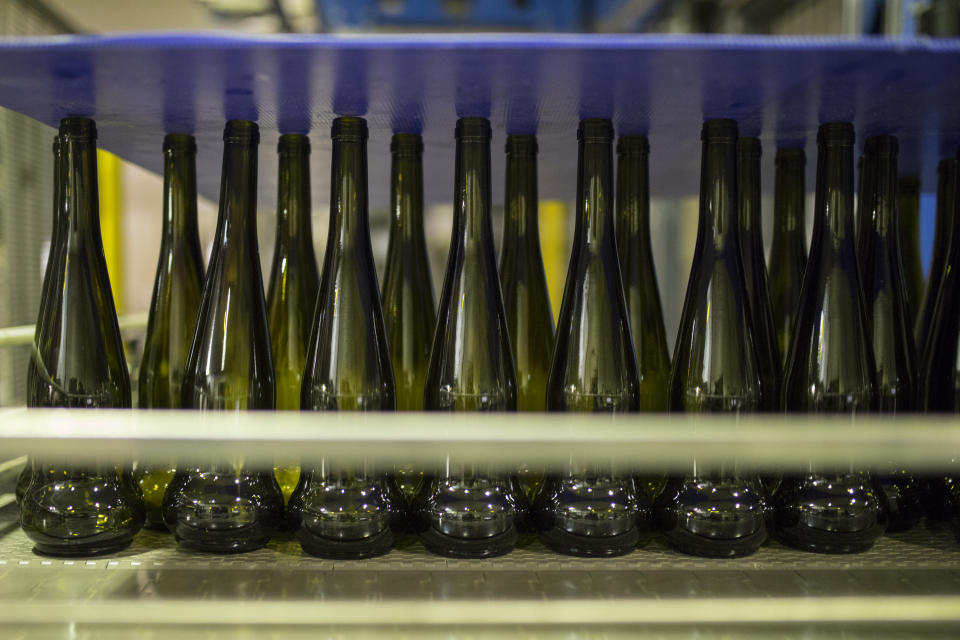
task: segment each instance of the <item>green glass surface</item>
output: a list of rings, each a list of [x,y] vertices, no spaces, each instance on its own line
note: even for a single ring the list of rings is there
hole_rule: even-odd
[[[763,387],[764,409],[771,411],[779,411],[782,367],[777,334],[768,289],[768,280],[764,252],[761,219],[761,176],[760,172],[761,146],[758,138],[739,138],[737,145],[738,197],[740,232],[740,246],[745,277],[759,370]]]
[[[425,385],[424,408],[433,411],[515,411],[517,406],[517,381],[494,251],[491,216],[490,123],[485,118],[468,117],[457,121],[453,230]],[[486,557],[508,553],[515,545],[524,497],[514,478],[491,472],[486,466],[451,462],[432,476],[416,498],[414,525],[428,549],[443,556]]]
[[[436,307],[424,230],[423,199],[422,139],[418,134],[398,133],[391,140],[391,221],[381,299],[384,319],[396,386],[396,409],[403,411],[423,410],[424,385],[436,320]]]
[[[194,137],[184,134],[168,134],[163,143],[164,169],[163,208],[160,250],[139,374],[138,408],[176,409],[181,407],[181,393],[186,362],[196,323],[196,316],[202,295],[204,268],[197,223],[196,148]],[[162,516],[162,500],[167,487],[175,472],[175,464],[145,466],[138,463],[133,475],[142,492],[147,516],[147,526],[166,530]]]
[[[182,392],[182,407],[205,411],[273,410],[275,405],[275,384],[256,232],[256,203],[258,127],[251,121],[231,120],[225,126],[219,217],[196,325],[187,361]],[[182,546],[206,552],[238,552],[263,547],[283,520],[283,496],[271,469],[251,469],[239,461],[181,461],[163,499],[163,519]],[[230,502],[231,509],[223,508],[224,501]]]
[[[555,330],[539,240],[537,172],[537,143],[534,135],[512,135],[507,137],[506,154],[505,217],[499,270],[506,318],[516,367],[517,387],[517,408],[521,411],[545,411],[547,380],[555,342]]]
[[[640,389],[628,314],[617,256],[613,170],[613,125],[608,119],[582,119],[578,131],[578,169],[575,234],[557,329],[557,339],[547,387],[547,409],[553,411],[620,413],[640,410]],[[648,525],[649,509],[645,494],[632,477],[616,475],[611,469],[587,467],[572,459],[565,470],[548,473],[534,503],[535,522],[546,545],[561,553],[585,556],[608,556],[629,553],[638,543],[640,530]]]
[[[854,243],[853,204],[853,126],[848,123],[826,123],[819,128],[815,218],[813,236],[784,383],[784,408],[789,412],[854,414],[874,411],[878,405],[876,375],[866,307]],[[879,491],[869,474],[855,470],[819,469],[811,467],[798,474],[784,477],[775,497],[775,526],[784,542],[807,550],[830,552],[856,552],[869,548],[887,525]]]
[[[27,377],[27,405],[31,407],[103,408],[130,408],[131,389],[101,240],[96,161],[96,127],[92,120],[80,117],[63,118],[59,127],[60,155],[55,167],[56,200],[51,252]],[[144,522],[144,507],[139,493],[126,472],[109,465],[78,467],[65,460],[38,458],[31,460],[31,474],[21,500],[21,525],[38,552],[53,555],[80,556],[114,552],[127,546]]]
[[[867,194],[875,192],[876,171],[875,158],[865,153],[858,158],[858,172],[855,225],[855,244],[858,255],[858,264],[862,273],[864,269],[860,249],[865,246],[873,222],[872,218],[873,212],[868,209],[867,202]]]
[[[699,219],[697,240],[676,343],[670,391],[672,412],[750,414],[768,408],[767,390],[762,381],[742,259],[737,167],[737,123],[731,120],[708,120],[703,124]],[[766,494],[758,476],[739,472],[735,463],[722,468],[708,469],[694,463],[690,475],[671,477],[654,506],[658,525],[672,546],[685,553],[726,557],[753,553],[766,538],[765,522]]]
[[[307,135],[285,134],[280,136],[278,144],[278,185],[276,239],[267,297],[267,316],[275,378],[277,410],[298,410],[300,406],[301,382],[305,364],[313,310],[319,286],[319,278],[312,237],[310,171],[310,144]],[[285,500],[289,499],[299,479],[300,471],[297,461],[278,461],[274,471]]]
[[[936,199],[935,229],[932,255],[925,289],[920,305],[920,313],[913,328],[917,352],[923,354],[930,332],[940,285],[944,276],[953,228],[958,211],[957,200],[957,161],[952,158],[943,158],[938,164],[938,185]]]
[[[778,149],[775,161],[776,172],[775,177],[773,233],[769,264],[769,284],[770,300],[782,368],[787,358],[800,296],[803,277],[807,262],[805,210],[805,169],[806,159],[803,149]]]
[[[300,406],[303,411],[393,411],[395,407],[395,387],[370,240],[367,198],[367,125],[361,117],[341,117],[334,120],[331,133],[333,144],[329,234],[303,377]],[[323,557],[362,558],[386,553],[403,525],[401,496],[385,473],[339,466],[336,460],[324,459],[321,463],[305,466],[288,508],[289,521],[305,552]]]
[[[649,214],[649,146],[646,136],[620,136],[617,146],[616,221],[617,252],[621,269],[622,281],[638,373],[641,411],[666,412],[669,407],[669,385],[671,365],[651,244]]]
[[[920,183],[917,177],[901,177],[898,188],[899,232],[908,317],[912,326],[919,314],[921,299],[924,289],[924,280],[920,250],[919,226],[920,222]]]

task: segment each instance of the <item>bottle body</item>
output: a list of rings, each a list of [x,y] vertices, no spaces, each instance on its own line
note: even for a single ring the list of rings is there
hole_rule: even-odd
[[[575,411],[621,413],[640,410],[640,390],[629,320],[620,274],[614,222],[612,141],[613,127],[609,120],[590,119],[581,121],[578,133],[577,225],[558,326],[558,335],[547,387],[547,408],[551,411]],[[585,467],[572,458],[564,471],[548,473],[534,503],[535,522],[545,544],[564,554],[587,556],[618,556],[633,551],[649,521],[649,501],[632,476],[606,468]]]
[[[787,412],[855,414],[875,411],[877,405],[876,374],[853,235],[853,127],[847,123],[830,123],[820,126],[814,232],[784,383],[784,405]],[[858,552],[869,548],[886,528],[886,515],[880,492],[869,472],[857,469],[809,467],[784,477],[775,496],[775,527],[782,541],[802,549],[832,553]]]
[[[517,406],[516,375],[494,251],[491,218],[490,123],[484,118],[461,118],[456,127],[455,206],[452,237],[424,391],[424,408],[429,411],[515,411]],[[442,469],[434,470],[415,499],[413,510],[414,525],[425,545],[434,553],[456,557],[488,557],[507,553],[513,548],[525,514],[525,501],[515,479],[486,465],[467,464],[449,459]]]
[[[104,408],[130,408],[131,390],[100,236],[96,162],[96,127],[91,119],[70,117],[60,121],[60,158],[56,171],[58,211],[55,218],[51,255],[53,262],[48,267],[50,287],[39,312],[33,353],[28,367],[27,405],[33,407]],[[145,522],[142,498],[126,472],[107,462],[80,468],[67,460],[31,459],[29,483],[25,483],[21,504],[21,526],[42,554],[73,556],[109,553],[126,547]]]
[[[671,411],[695,413],[754,413],[767,407],[755,343],[741,253],[737,191],[737,124],[730,120],[710,120],[704,123],[698,237],[675,349],[670,391]],[[674,548],[692,555],[731,557],[751,554],[766,538],[767,495],[755,471],[740,470],[735,461],[722,468],[705,468],[694,460],[689,474],[672,476],[653,506],[656,523]]]
[[[919,315],[921,298],[924,290],[924,280],[920,250],[919,226],[920,222],[920,183],[918,178],[906,176],[900,178],[898,186],[898,199],[899,233],[901,249],[901,256],[908,320],[913,324]]]
[[[302,384],[300,408],[306,411],[393,411],[395,407],[395,386],[377,285],[377,277],[370,243],[367,204],[366,122],[361,118],[345,117],[335,119],[332,130],[333,150],[330,230]],[[314,556],[341,558],[362,558],[385,553],[392,545],[395,531],[403,530],[402,500],[385,473],[363,468],[342,468],[334,461],[324,459],[319,463],[306,463],[288,509],[290,523],[303,549]]]
[[[148,325],[139,375],[138,407],[144,409],[175,409],[181,407],[181,394],[185,367],[202,293],[204,269],[197,227],[196,144],[192,136],[184,134],[170,134],[164,138],[164,198],[160,253],[151,301]],[[133,477],[142,491],[146,512],[146,527],[167,531],[162,516],[162,502],[165,491],[176,470],[175,464],[147,465],[137,462]]]
[[[956,217],[960,209],[956,201],[957,185],[957,160],[953,158],[944,158],[938,164],[938,187],[937,192],[934,242],[927,282],[920,304],[920,312],[914,328],[914,334],[917,354],[923,353],[930,334],[938,293],[944,274]]]
[[[258,251],[255,219],[258,129],[254,122],[230,120],[224,130],[224,156],[218,224],[181,392],[182,407],[206,411],[272,410],[275,405],[274,375]],[[226,553],[252,550],[264,546],[283,521],[283,498],[272,469],[251,469],[239,461],[180,461],[164,496],[163,520],[182,545],[200,551]],[[239,505],[234,510],[225,506],[226,497]]]

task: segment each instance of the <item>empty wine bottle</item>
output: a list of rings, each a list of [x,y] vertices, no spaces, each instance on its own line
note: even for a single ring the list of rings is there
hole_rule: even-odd
[[[640,396],[640,410],[646,412],[666,412],[669,407],[670,360],[650,237],[649,212],[649,171],[648,167],[649,145],[646,136],[620,136],[617,145],[616,222],[617,252],[621,268],[622,280],[638,372]]]
[[[494,251],[491,217],[490,124],[486,118],[461,117],[456,126],[455,203],[452,237],[425,386],[424,408],[433,411],[515,411],[517,406],[516,377]],[[415,502],[415,526],[428,550],[442,555],[466,557],[488,557],[508,553],[513,547],[526,514],[526,502],[515,478],[481,465],[450,461],[425,483]]]
[[[764,254],[761,220],[760,169],[761,147],[758,138],[744,137],[737,141],[738,201],[740,232],[740,245],[755,345],[765,402],[762,408],[768,411],[780,411],[781,359],[767,284],[767,273]]]
[[[703,124],[699,223],[697,241],[676,344],[670,390],[671,409],[676,412],[741,414],[761,411],[768,407],[756,346],[741,255],[737,189],[737,122],[718,118]],[[716,468],[705,468],[695,462],[691,474],[671,477],[653,507],[657,523],[671,545],[686,554],[731,557],[753,553],[766,538],[766,493],[757,473],[738,470],[736,462]]]
[[[56,209],[47,294],[39,311],[33,349],[27,372],[27,405],[31,407],[104,408],[130,408],[131,390],[101,239],[97,179],[95,122],[85,117],[67,117],[59,123],[60,159],[56,166]],[[79,556],[114,552],[127,546],[144,523],[144,508],[140,494],[128,472],[110,464],[77,465],[66,459],[40,457],[32,459],[30,477],[23,494],[20,509],[20,524],[40,554]]]
[[[63,204],[63,198],[61,194],[61,175],[63,171],[60,165],[61,157],[60,139],[57,133],[52,142],[54,183],[53,188],[53,200],[51,224],[51,235],[41,292],[40,310],[47,309],[50,304],[49,299],[56,294],[54,290],[56,279],[54,268],[57,262],[56,253],[63,242],[60,238],[62,224]],[[15,490],[15,500],[17,505],[21,504],[23,496],[30,481],[32,469],[32,463],[28,460],[19,475]]]
[[[876,176],[875,158],[865,151],[859,156],[858,165],[858,173],[855,225],[855,248],[857,252],[858,262],[861,274],[864,270],[865,266],[862,261],[861,248],[865,246],[873,222],[872,218],[873,212],[867,209],[868,194],[874,193]]]
[[[924,282],[920,248],[919,226],[920,220],[920,183],[918,178],[909,176],[900,178],[898,188],[899,231],[908,316],[909,322],[914,323],[919,314],[921,297],[924,289]]]
[[[952,158],[943,158],[938,164],[938,186],[936,200],[935,230],[933,248],[926,286],[920,304],[920,312],[914,328],[914,334],[917,352],[922,355],[929,336],[940,284],[944,275],[945,267],[957,211],[956,203],[957,169],[957,161]]]
[[[187,358],[196,324],[196,316],[202,295],[204,268],[198,233],[196,171],[196,143],[192,136],[185,134],[169,134],[163,139],[164,189],[160,252],[150,307],[148,324],[139,374],[138,403],[139,408],[173,409],[181,407],[183,378]],[[175,464],[138,464],[133,475],[143,494],[148,527],[166,530],[162,515],[162,502],[165,491],[176,470]]]
[[[370,241],[367,202],[367,127],[364,119],[356,117],[338,117],[332,124],[333,153],[331,183],[330,228],[304,372],[300,405],[303,411],[393,411],[395,407],[395,386],[377,284],[377,277]],[[363,558],[387,553],[403,525],[402,498],[386,474],[360,466],[346,466],[325,458],[304,468],[299,482],[289,502],[289,520],[304,551],[313,555],[335,558]]]
[[[813,236],[784,383],[784,406],[788,412],[859,414],[872,412],[877,408],[876,374],[854,241],[853,210],[853,126],[848,123],[826,123],[819,127],[815,218]],[[781,539],[793,546],[818,552],[856,552],[868,549],[887,526],[881,495],[870,474],[853,469],[829,469],[812,464],[804,471],[785,476],[774,498],[775,526]]]
[[[900,252],[896,203],[898,142],[894,136],[875,136],[866,139],[865,151],[873,160],[875,167],[875,191],[866,194],[864,211],[869,211],[872,222],[860,250],[862,262],[865,266],[863,277],[864,299],[876,370],[880,412],[893,414],[917,411],[917,360],[911,324],[907,316]],[[885,495],[888,507],[888,531],[903,531],[915,525],[921,517],[919,481],[905,469],[892,467],[877,471],[877,481]]]
[[[311,328],[312,314],[319,286],[319,278],[312,240],[309,137],[301,134],[285,134],[280,136],[278,144],[278,190],[276,239],[267,297],[267,316],[275,378],[277,410],[299,410],[301,386]],[[285,500],[289,499],[299,479],[300,469],[296,461],[278,461],[274,471]]]
[[[578,131],[577,224],[558,325],[557,340],[547,385],[547,408],[551,411],[622,413],[640,409],[639,381],[626,304],[620,274],[614,225],[613,176],[613,125],[608,119],[582,119]],[[649,524],[649,501],[630,474],[599,466],[578,464],[573,458],[563,471],[548,473],[533,505],[536,524],[544,543],[558,552],[583,556],[609,556],[629,553],[638,543],[640,532]]]
[[[223,164],[218,222],[193,339],[185,367],[181,406],[206,411],[273,410],[275,403],[275,386],[256,232],[256,203],[258,126],[247,120],[229,120],[225,127]],[[240,461],[214,460],[179,462],[163,500],[163,520],[183,546],[206,552],[240,552],[262,547],[273,535],[283,520],[283,496],[271,469],[252,469]]]
[[[805,155],[803,149],[784,148],[777,151],[775,162],[776,169],[774,198],[773,233],[769,265],[769,281],[770,299],[782,367],[787,358],[801,290],[803,276],[807,261],[805,210]]]

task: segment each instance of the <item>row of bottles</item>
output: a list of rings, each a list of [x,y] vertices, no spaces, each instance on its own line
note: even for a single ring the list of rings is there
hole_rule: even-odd
[[[703,124],[699,231],[672,366],[668,355],[649,237],[648,144],[642,135],[619,138],[616,201],[614,197],[613,128],[609,120],[583,120],[579,128],[576,235],[555,332],[538,241],[535,137],[508,136],[505,234],[498,273],[491,225],[490,122],[478,117],[457,122],[453,232],[442,294],[435,314],[423,236],[422,141],[414,134],[396,134],[391,145],[391,233],[382,293],[378,290],[367,219],[366,122],[345,116],[334,121],[330,230],[321,274],[317,272],[310,231],[309,140],[303,135],[280,136],[277,245],[267,297],[263,295],[255,226],[258,128],[252,121],[226,123],[219,220],[210,262],[205,275],[196,232],[195,144],[189,135],[166,136],[163,238],[140,377],[139,403],[142,408],[356,410],[675,412],[748,413],[780,410],[821,413],[958,409],[952,386],[947,408],[920,399],[916,380],[956,380],[957,305],[949,280],[960,241],[948,244],[939,293],[932,307],[927,350],[918,376],[899,245],[895,138],[876,137],[866,140],[857,239],[854,243],[852,125],[833,122],[820,127],[814,233],[809,258],[803,248],[803,152],[778,150],[774,250],[768,286],[760,229],[760,144],[738,136],[736,122],[713,119]],[[815,551],[846,552],[867,549],[887,526],[909,528],[919,516],[917,480],[904,470],[809,469],[780,479],[694,464],[689,473],[668,478],[654,499],[643,478],[575,461],[546,473],[506,474],[449,459],[442,470],[344,468],[331,459],[299,470],[296,461],[280,461],[275,471],[211,460],[135,469],[75,468],[67,461],[33,460],[21,490],[22,524],[41,552],[82,555],[113,550],[126,545],[143,523],[169,528],[184,545],[209,552],[259,548],[281,527],[291,528],[307,553],[330,557],[362,557],[387,551],[402,528],[411,525],[431,551],[450,556],[481,557],[507,553],[524,529],[535,528],[549,547],[577,556],[629,553],[647,527],[656,527],[682,552],[713,556],[743,555],[757,549],[772,528],[787,543]],[[29,406],[130,407],[130,388],[100,243],[97,208],[94,123],[86,118],[66,118],[55,144],[56,176],[53,237],[29,378]],[[942,165],[941,218],[952,219],[955,165]]]

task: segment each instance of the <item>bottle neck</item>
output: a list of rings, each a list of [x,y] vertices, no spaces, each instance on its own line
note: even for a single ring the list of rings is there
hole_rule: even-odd
[[[508,153],[506,160],[506,219],[504,228],[506,237],[539,242],[537,174],[536,155],[527,153]]]
[[[490,138],[478,137],[464,137],[457,140],[456,153],[455,186],[455,203],[454,224],[456,232],[467,242],[492,240],[492,227],[490,211],[491,192],[490,159]]]
[[[706,138],[703,143],[702,156],[703,160],[700,189],[700,234],[706,234],[718,248],[730,246],[739,247],[738,237],[739,227],[737,204],[736,143],[734,139],[711,140]]]
[[[805,172],[804,162],[797,160],[782,160],[777,163],[775,179],[774,208],[774,215],[773,219],[774,233],[805,233]]]
[[[820,143],[818,151],[817,189],[815,217],[820,234],[825,234],[840,242],[853,242],[853,160],[851,143]]]
[[[393,152],[391,160],[391,223],[393,232],[399,232],[405,239],[415,239],[423,237],[423,187],[422,154],[413,152]]]
[[[195,152],[168,148],[164,153],[164,194],[162,235],[165,242],[178,243],[184,241],[192,233],[196,233],[197,225],[197,194]]]
[[[931,265],[942,265],[951,238],[957,231],[956,217],[960,214],[960,200],[957,200],[957,164],[955,160],[949,159],[940,162],[938,169],[938,186],[936,202],[935,235]]]
[[[61,152],[59,185],[62,199],[60,209],[66,232],[73,240],[94,240],[100,243],[100,228],[96,152],[95,140],[90,138],[67,135],[61,137]]]
[[[311,211],[311,190],[309,168],[309,153],[303,149],[295,151],[282,151],[279,155],[278,180],[277,242],[279,246],[311,241],[312,236]]]
[[[345,247],[354,245],[358,240],[368,238],[369,232],[367,190],[367,169],[366,142],[358,138],[339,138],[335,137],[333,141],[333,158],[331,188],[331,221],[329,241],[338,241]]]
[[[756,153],[739,153],[737,168],[738,174],[738,192],[740,215],[739,221],[743,232],[752,239],[761,239],[762,229],[760,203],[761,198],[760,171],[760,155]]]
[[[897,216],[896,206],[897,190],[897,159],[894,154],[878,154],[874,160],[875,168],[875,183],[872,196],[868,195],[868,213],[872,212],[871,218],[873,232],[884,238],[891,237],[896,234]]]
[[[224,151],[218,232],[222,242],[227,242],[234,246],[251,241],[256,244],[256,220],[257,144],[249,141],[226,140]]]
[[[576,235],[581,245],[598,251],[614,244],[613,219],[614,203],[610,201],[613,194],[612,173],[612,141],[586,139],[579,142],[578,161],[579,170],[577,189],[577,230]]]
[[[621,153],[618,158],[618,167],[616,191],[617,209],[621,226],[617,231],[633,238],[640,238],[642,242],[649,243],[649,181],[648,158],[647,153]]]

